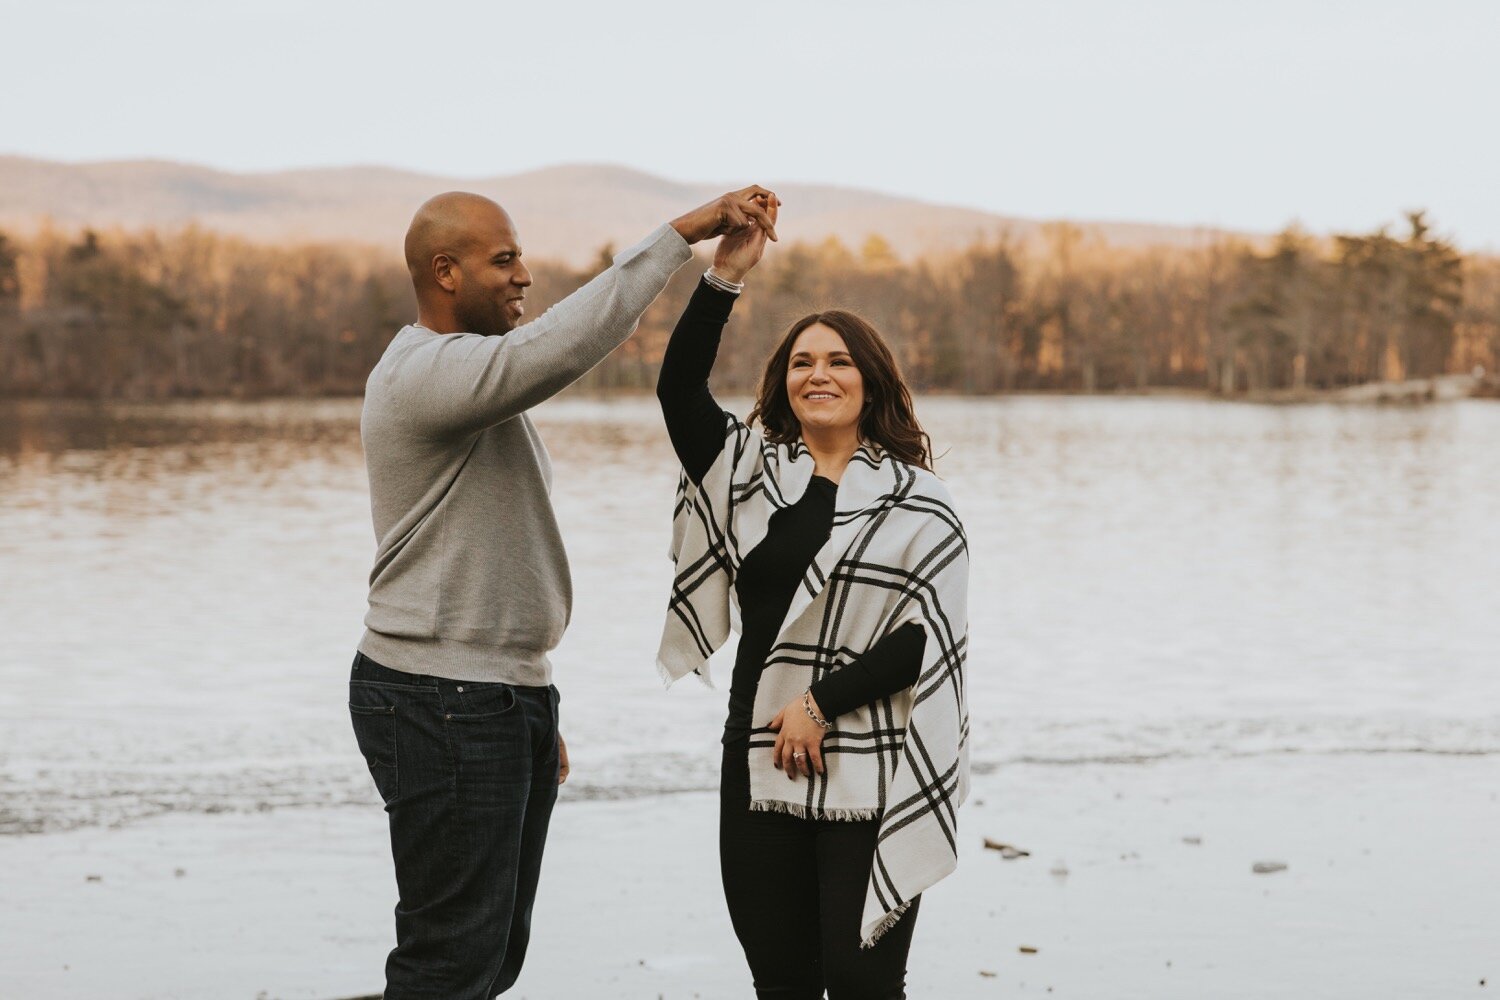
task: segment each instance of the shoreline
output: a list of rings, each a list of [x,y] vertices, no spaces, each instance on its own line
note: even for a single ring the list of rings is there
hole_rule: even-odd
[[[961,818],[959,870],[926,894],[912,954],[909,987],[914,997],[1257,998],[1450,997],[1500,977],[1500,915],[1476,887],[1500,883],[1500,757],[1305,754],[1271,758],[1206,758],[1136,764],[1014,765],[979,776]],[[0,911],[0,981],[16,996],[331,1000],[377,993],[395,897],[382,812],[374,805],[211,816],[178,814],[123,827],[0,839],[10,905]],[[718,888],[715,793],[693,792],[650,799],[563,802],[554,817],[527,968],[511,996],[541,1000],[587,997],[680,1000],[750,995]],[[1010,861],[982,845],[987,837],[1031,852]],[[1271,875],[1251,871],[1261,861],[1288,865]]]
[[[918,397],[991,399],[1028,398],[1106,399],[1149,398],[1185,399],[1275,406],[1315,404],[1370,405],[1416,405],[1472,399],[1500,399],[1500,377],[1449,373],[1436,376],[1399,380],[1377,380],[1330,388],[1245,389],[1227,393],[1205,387],[1156,385],[1088,391],[1074,388],[1037,388],[974,394],[948,389],[923,389]],[[363,399],[361,394],[320,393],[287,395],[193,395],[139,398],[56,395],[0,395],[0,405],[74,406],[82,409],[123,408],[156,409],[197,405],[231,410],[281,403],[328,404],[335,407]],[[644,398],[654,396],[650,388],[621,387],[607,390],[574,385],[557,394],[559,400],[607,401],[616,398]],[[725,399],[748,399],[746,392],[730,392]]]

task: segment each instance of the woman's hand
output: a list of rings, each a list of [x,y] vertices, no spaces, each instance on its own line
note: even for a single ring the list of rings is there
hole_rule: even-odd
[[[764,226],[751,223],[723,235],[717,244],[713,266],[715,273],[726,280],[737,283],[743,282],[745,276],[761,259],[768,237],[768,230]],[[772,192],[761,195],[755,195],[752,199],[770,221],[773,228],[779,212],[779,200]]]
[[[804,706],[803,697],[799,696],[787,704],[768,725],[778,734],[773,752],[773,760],[776,767],[783,770],[791,780],[808,776],[815,770],[820,774],[826,773],[821,751],[821,743],[825,734],[823,729],[809,717]],[[813,709],[821,715],[821,711],[813,701]]]

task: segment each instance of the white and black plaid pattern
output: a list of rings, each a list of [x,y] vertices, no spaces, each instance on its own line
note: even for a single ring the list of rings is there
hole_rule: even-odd
[[[807,570],[768,657],[756,694],[750,749],[751,807],[823,819],[880,819],[880,832],[862,921],[861,938],[867,947],[898,919],[910,900],[956,867],[956,810],[968,791],[968,723],[966,689],[968,551],[965,534],[944,485],[929,472],[897,461],[874,445],[863,445],[853,456],[839,484],[831,534]],[[765,537],[772,513],[799,500],[813,475],[814,461],[802,442],[775,446],[726,413],[726,448],[698,486],[681,476],[674,509],[672,557],[677,569],[657,663],[668,684],[692,672],[707,680],[707,659],[740,623],[733,581],[744,556]],[[771,764],[775,734],[764,725],[823,674],[839,669],[890,632],[913,621],[927,633],[918,683],[901,693],[838,717],[822,745],[827,774],[792,783]]]

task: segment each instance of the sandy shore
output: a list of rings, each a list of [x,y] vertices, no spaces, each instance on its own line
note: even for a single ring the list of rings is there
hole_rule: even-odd
[[[1290,754],[1135,765],[1015,766],[976,778],[974,798],[965,810],[960,871],[928,895],[917,931],[909,983],[912,998],[1052,996],[1090,998],[1439,998],[1489,995],[1500,982],[1500,757]],[[0,914],[0,996],[22,998],[333,998],[378,993],[394,898],[382,814],[374,806],[166,817],[125,827],[0,840],[5,905]],[[695,793],[621,802],[567,802],[559,807],[536,915],[537,939],[515,996],[541,1000],[737,998],[751,995],[718,890],[713,796]],[[1028,849],[1031,856],[1008,860],[981,845],[986,836]],[[1255,862],[1284,862],[1283,872],[1254,874]]]

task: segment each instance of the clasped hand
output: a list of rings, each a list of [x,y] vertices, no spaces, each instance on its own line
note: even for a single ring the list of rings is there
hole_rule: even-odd
[[[756,184],[737,191],[728,193],[674,220],[671,224],[688,244],[692,244],[717,236],[727,236],[754,228],[773,241],[777,239],[774,222],[773,206],[779,203],[774,193]]]
[[[808,715],[803,699],[800,695],[787,704],[767,725],[777,733],[773,756],[775,766],[784,771],[791,780],[809,776],[815,771],[820,774],[826,773],[820,745],[826,732]],[[813,709],[821,714],[814,700]]]
[[[723,236],[716,247],[713,268],[716,274],[730,282],[742,282],[745,276],[761,259],[768,237],[774,239],[774,225],[778,217],[780,201],[773,193],[757,195],[752,199],[755,205],[764,211],[772,227],[769,231],[761,225],[749,224]]]

